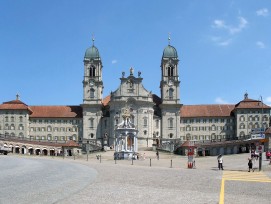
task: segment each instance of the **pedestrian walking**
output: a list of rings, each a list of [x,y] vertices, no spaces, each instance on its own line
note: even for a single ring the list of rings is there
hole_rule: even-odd
[[[146,156],[144,152],[143,156],[143,160],[145,160]]]
[[[223,156],[220,154],[218,157],[218,166],[219,170],[224,170],[223,167]]]
[[[248,168],[249,168],[248,172],[250,172],[251,169],[252,171],[253,166],[252,159],[250,158],[248,158]]]
[[[159,154],[158,149],[156,153],[157,160],[159,160]]]

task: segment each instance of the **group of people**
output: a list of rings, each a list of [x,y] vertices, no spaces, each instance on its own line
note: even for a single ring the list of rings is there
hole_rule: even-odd
[[[255,157],[250,157],[252,158],[248,158],[248,172],[252,171],[253,173],[255,170],[256,162],[257,158]],[[219,154],[217,158],[218,162],[218,169],[220,170],[224,170],[223,165],[223,157],[220,153],[220,156]]]

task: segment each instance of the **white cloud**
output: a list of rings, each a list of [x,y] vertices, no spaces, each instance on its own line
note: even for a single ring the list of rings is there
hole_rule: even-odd
[[[266,98],[264,102],[266,104],[270,106],[271,106],[271,96],[270,96]]]
[[[229,103],[220,97],[217,97],[215,100],[216,103],[221,104],[227,104]]]
[[[213,21],[213,27],[216,28],[220,29],[224,29],[230,33],[231,34],[235,34],[240,32],[247,26],[248,22],[244,17],[238,17],[239,21],[238,25],[236,26],[229,25],[224,22],[223,20],[219,20],[217,19]]]
[[[213,27],[220,28],[225,28],[226,26],[223,20],[214,20],[213,25],[214,23]]]
[[[258,47],[262,49],[265,48],[265,44],[263,42],[259,41],[257,41],[256,44]]]
[[[232,41],[232,39],[228,39],[228,40],[221,41],[217,43],[218,45],[223,46],[228,46]]]
[[[267,8],[262,8],[264,9],[260,9],[256,11],[256,14],[259,16],[268,16],[269,14],[269,12]]]
[[[229,31],[232,35],[233,34],[240,32],[247,26],[248,22],[245,18],[241,17],[239,17],[239,25],[236,27],[229,26],[231,27],[229,27]]]
[[[219,46],[228,46],[232,41],[232,39],[231,38],[227,39],[224,39],[218,36],[213,36],[212,35],[211,40]]]
[[[115,64],[117,63],[117,60],[111,60],[113,61],[110,63]]]

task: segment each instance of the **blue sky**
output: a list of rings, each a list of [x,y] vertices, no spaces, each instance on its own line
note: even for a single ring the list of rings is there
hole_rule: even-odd
[[[267,0],[241,0],[237,1],[197,0],[169,0],[165,1],[153,0],[146,1],[142,0],[89,1],[79,0],[50,0],[44,1],[28,0],[8,1],[0,0],[0,103],[15,99],[15,95],[19,93],[22,101],[30,105],[78,105],[82,103],[83,91],[82,81],[84,68],[83,61],[85,50],[92,45],[92,33],[95,37],[95,45],[99,50],[103,63],[104,97],[118,88],[122,71],[128,73],[130,67],[142,72],[144,88],[160,96],[159,86],[161,78],[161,71],[160,66],[163,50],[168,44],[168,33],[171,33],[171,45],[177,49],[179,58],[179,70],[181,103],[186,105],[193,104],[234,104],[242,100],[245,92],[249,93],[249,98],[260,99],[261,95],[265,103],[271,105],[271,87],[270,83],[271,63],[271,2]]]

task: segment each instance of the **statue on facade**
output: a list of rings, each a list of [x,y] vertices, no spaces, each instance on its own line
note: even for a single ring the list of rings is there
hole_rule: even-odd
[[[133,75],[134,71],[134,70],[131,66],[130,71],[130,75]]]

